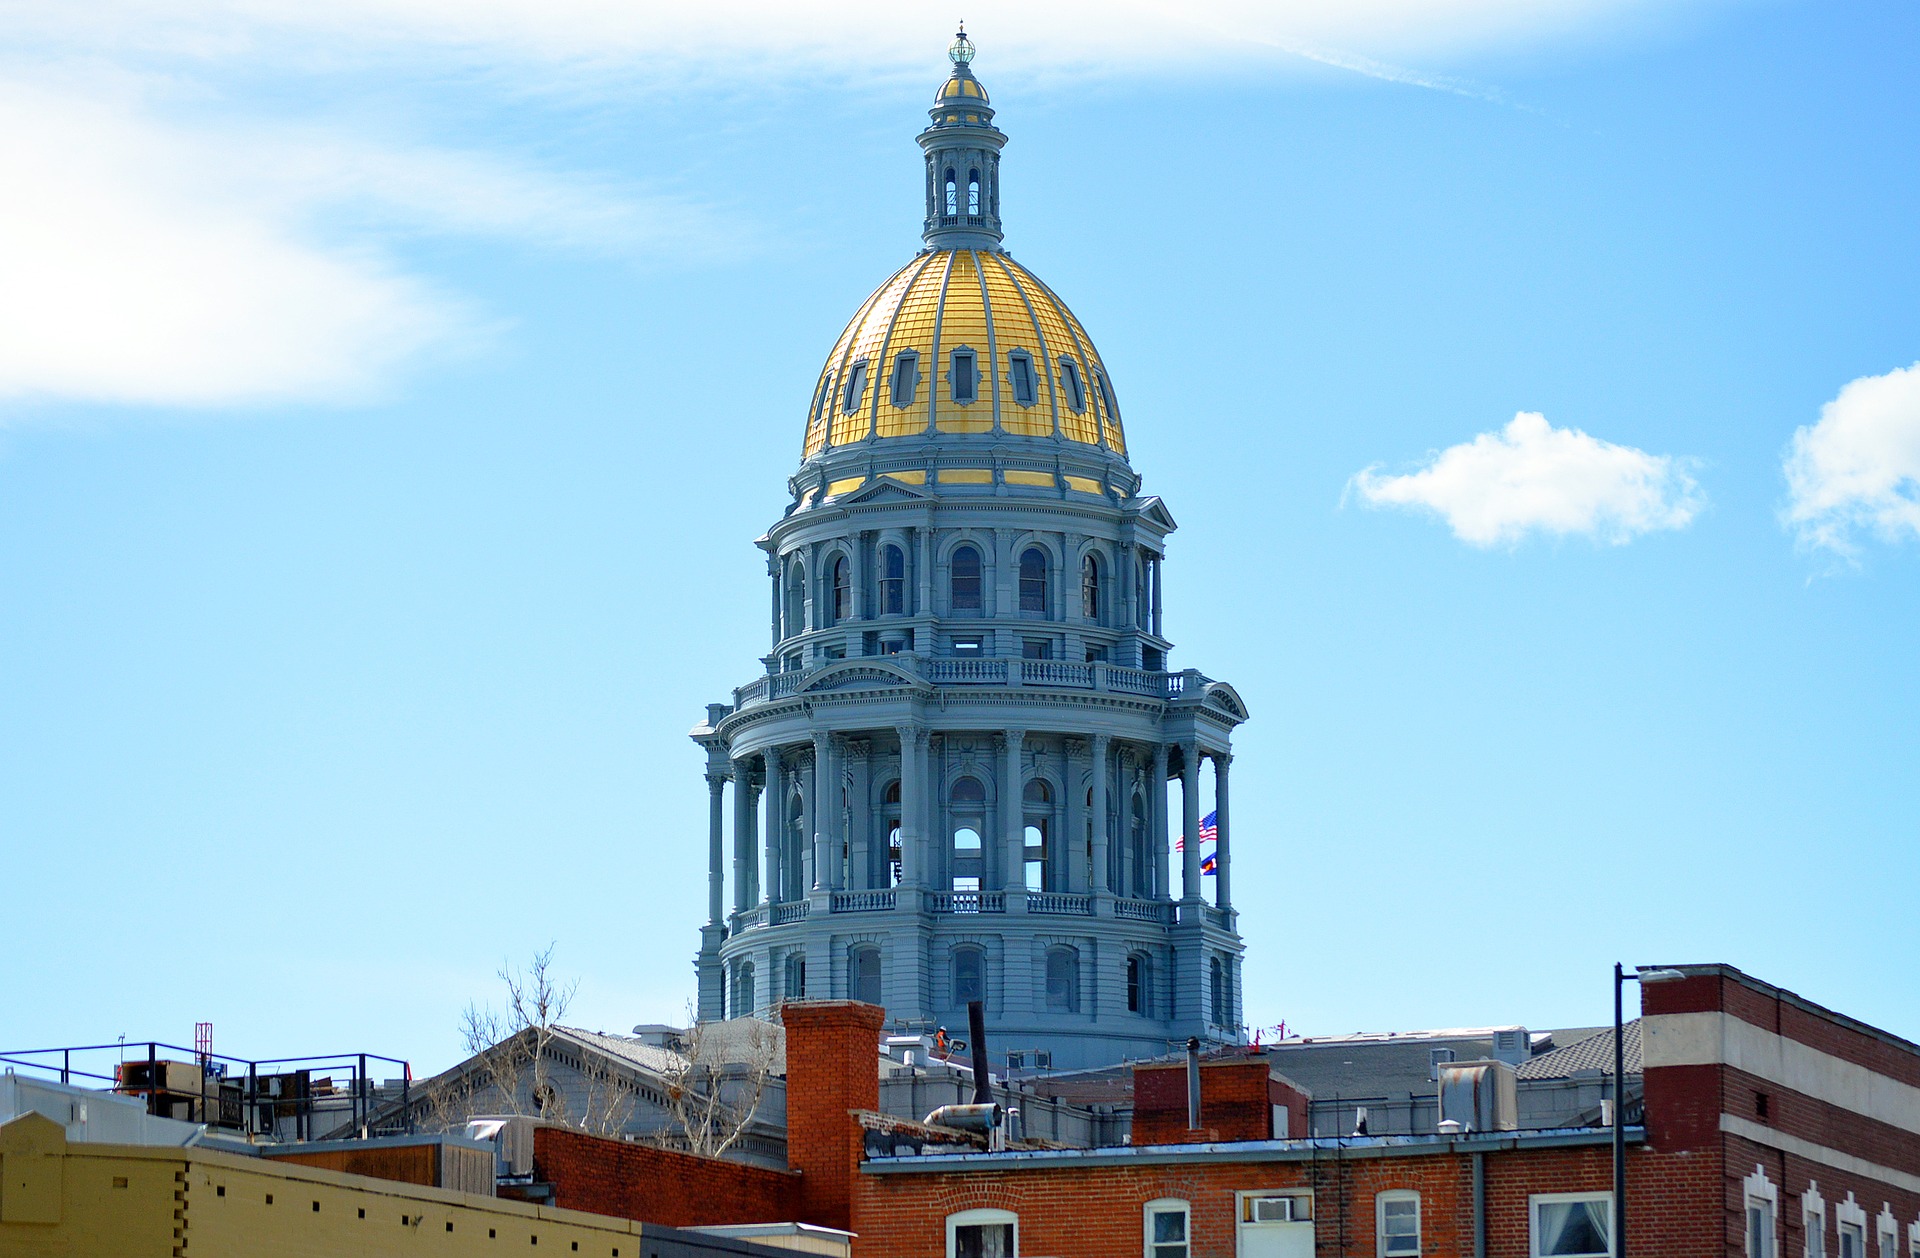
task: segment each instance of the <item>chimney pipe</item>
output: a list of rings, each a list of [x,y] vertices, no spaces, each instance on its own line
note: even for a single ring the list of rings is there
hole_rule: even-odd
[[[1191,1036],[1186,1043],[1186,1068],[1189,1130],[1198,1130],[1201,1125],[1201,1086],[1199,1040]]]
[[[976,1000],[968,1003],[969,1028],[974,1075],[974,1103],[984,1105],[992,1103],[991,1086],[985,1037],[984,1006],[982,1002]]]

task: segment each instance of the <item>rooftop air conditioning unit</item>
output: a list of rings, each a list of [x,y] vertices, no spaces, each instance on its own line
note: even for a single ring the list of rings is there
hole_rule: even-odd
[[[1443,1064],[1439,1068],[1439,1116],[1441,1121],[1455,1121],[1468,1132],[1505,1131],[1517,1129],[1517,1078],[1513,1066],[1501,1060]]]

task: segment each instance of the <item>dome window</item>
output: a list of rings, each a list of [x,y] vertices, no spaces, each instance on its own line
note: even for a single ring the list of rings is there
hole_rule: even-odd
[[[1060,360],[1061,382],[1069,405],[1076,413],[1085,411],[1086,406],[1085,386],[1076,362],[1072,358],[1063,356]]]
[[[905,558],[903,550],[899,546],[889,545],[884,548],[883,569],[881,582],[883,614],[892,615],[904,614],[905,608]]]
[[[968,208],[967,213],[971,216],[978,216],[981,212],[981,182],[978,170],[970,170],[968,185]]]
[[[1048,563],[1046,554],[1038,548],[1030,548],[1023,553],[1019,562],[1018,581],[1019,609],[1022,614],[1044,616],[1047,612]]]
[[[953,169],[949,168],[945,173],[945,214],[950,217],[958,215],[958,198],[956,178]]]
[[[972,348],[955,348],[951,354],[948,380],[953,401],[960,405],[968,405],[977,400],[979,379],[976,354]]]
[[[891,404],[896,408],[905,408],[914,404],[920,375],[918,352],[911,350],[906,350],[897,354],[891,378]]]
[[[950,559],[949,594],[950,612],[978,612],[982,611],[982,568],[980,552],[969,544],[956,548]]]
[[[1117,422],[1120,417],[1116,399],[1109,380],[1103,369],[1096,367],[1094,371],[1095,380],[1104,409],[1110,422]]]
[[[1020,406],[1033,406],[1037,400],[1036,378],[1031,354],[1023,349],[1016,349],[1010,352],[1008,376],[1014,401]]]
[[[851,414],[857,410],[864,393],[867,374],[867,363],[864,358],[855,362],[848,371],[842,393],[842,408],[844,413]]]

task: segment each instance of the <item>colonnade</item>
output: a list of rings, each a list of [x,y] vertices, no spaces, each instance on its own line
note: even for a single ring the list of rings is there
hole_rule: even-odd
[[[745,914],[759,904],[805,899],[810,891],[879,890],[890,888],[895,804],[877,789],[898,776],[898,886],[930,890],[951,890],[955,804],[946,797],[934,763],[943,739],[992,740],[993,752],[976,767],[993,785],[996,807],[978,803],[982,892],[1024,889],[1029,811],[1025,763],[1026,729],[936,731],[916,723],[848,734],[814,733],[812,739],[745,754],[709,770],[709,924],[726,922],[726,865],[732,864],[732,914]],[[1045,814],[1062,822],[1048,837],[1046,891],[1171,901],[1172,858],[1168,790],[1176,751],[1182,790],[1182,903],[1204,904],[1200,832],[1201,761],[1213,762],[1216,832],[1213,905],[1231,908],[1230,754],[1190,741],[1139,743],[1098,732],[1089,736],[1061,734],[1064,771]],[[1122,780],[1118,800],[1108,798],[1124,753],[1146,772],[1146,853],[1131,850],[1130,791]],[[725,845],[725,791],[733,784],[731,861]],[[890,733],[898,751],[883,748]]]

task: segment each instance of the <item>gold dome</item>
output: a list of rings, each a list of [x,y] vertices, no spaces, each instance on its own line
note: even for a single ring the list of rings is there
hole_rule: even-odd
[[[1126,456],[1125,440],[1108,372],[1079,321],[1044,283],[1002,251],[957,249],[924,252],[888,279],[865,302],[838,339],[818,379],[805,435],[804,458],[859,441],[939,434],[991,434],[1064,439]]]
[[[936,104],[954,100],[976,100],[985,104],[989,99],[983,86],[977,78],[957,73],[946,81],[936,98]]]

